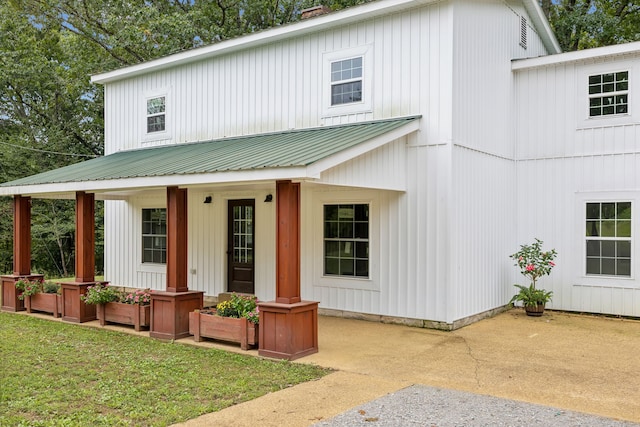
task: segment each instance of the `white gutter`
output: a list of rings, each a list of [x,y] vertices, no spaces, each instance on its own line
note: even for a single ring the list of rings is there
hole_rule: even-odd
[[[240,50],[249,47],[253,47],[274,42],[295,36],[297,37],[307,34],[354,22],[358,22],[394,12],[440,1],[441,0],[381,0],[360,5],[312,18],[254,33],[232,39],[170,55],[165,57],[109,72],[93,75],[90,80],[94,83],[103,84],[143,74],[193,62]]]
[[[512,62],[512,71],[523,70],[538,67],[547,66],[586,60],[593,60],[629,54],[640,54],[640,42],[632,42],[630,43],[588,49],[560,54],[534,58],[516,60]]]
[[[523,0],[524,6],[528,13],[530,18],[534,22],[534,27],[538,29],[538,32],[549,54],[557,54],[562,53],[562,50],[553,31],[552,30],[548,21],[544,15],[544,13],[537,0]],[[543,33],[539,33],[541,29]]]

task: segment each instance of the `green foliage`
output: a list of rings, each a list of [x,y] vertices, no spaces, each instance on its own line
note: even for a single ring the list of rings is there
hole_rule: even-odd
[[[640,40],[640,0],[542,0],[542,7],[555,33],[563,51],[572,51],[601,46],[611,45]]]
[[[552,299],[552,292],[536,288],[536,282],[542,276],[549,275],[552,269],[556,264],[552,261],[557,257],[557,252],[553,249],[546,251],[542,250],[542,241],[536,238],[532,244],[522,245],[520,250],[509,257],[516,261],[514,265],[520,269],[521,274],[528,278],[531,282],[529,286],[513,285],[519,289],[517,294],[511,299],[510,303],[521,302],[526,306],[544,305]]]
[[[0,394],[0,426],[165,426],[181,422],[274,392],[302,382],[318,379],[330,372],[311,365],[269,360],[217,350],[172,343],[101,329],[79,327],[75,325],[8,313],[0,313],[0,350],[3,366]]]
[[[15,287],[19,294],[18,298],[23,301],[26,296],[31,296],[36,294],[42,292],[43,288],[43,282],[40,280],[19,279],[15,284]]]
[[[120,301],[121,295],[120,291],[113,287],[106,284],[96,283],[95,285],[87,287],[87,290],[85,294],[80,296],[81,300],[87,304],[104,304],[110,302],[115,302]]]
[[[43,282],[42,291],[44,293],[60,293],[61,288],[59,284],[54,282],[48,281]]]
[[[528,286],[516,285],[515,286],[519,289],[518,293],[511,298],[510,304],[517,302],[522,302],[524,306],[528,306],[533,307],[540,305],[544,305],[552,300],[552,291],[548,291],[541,289],[537,289],[533,287],[533,284],[527,287]]]
[[[216,313],[220,316],[237,318],[244,317],[255,324],[259,324],[259,310],[257,306],[258,299],[254,296],[237,294],[233,293],[230,300],[224,301],[219,303],[216,308]]]

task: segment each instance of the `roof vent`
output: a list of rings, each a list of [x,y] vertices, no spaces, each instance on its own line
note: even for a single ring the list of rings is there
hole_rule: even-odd
[[[301,12],[301,19],[306,19],[325,14],[329,13],[332,11],[330,8],[323,5],[318,5],[320,6],[315,6],[310,8],[304,9]]]

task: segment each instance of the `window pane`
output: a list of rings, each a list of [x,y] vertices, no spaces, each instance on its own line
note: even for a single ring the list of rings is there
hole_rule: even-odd
[[[586,269],[586,273],[589,274],[600,274],[600,259],[598,258],[587,258]]]
[[[333,220],[337,220],[338,218],[338,205],[325,205],[324,210],[324,215],[325,221]]]
[[[342,275],[353,276],[354,274],[354,260],[352,259],[341,259],[340,262],[340,274]]]
[[[601,226],[601,236],[606,237],[615,237],[615,221],[602,221]]]
[[[586,218],[589,219],[599,219],[600,217],[600,203],[587,203],[586,206]]]
[[[366,260],[356,260],[356,276],[363,277],[369,277],[368,261]]]
[[[325,261],[325,274],[330,275],[338,275],[340,274],[339,267],[339,260],[336,258],[326,258]]]
[[[626,276],[630,276],[631,274],[631,264],[630,260],[626,259],[620,259],[622,260],[617,260],[617,275]]]
[[[355,256],[358,258],[364,258],[368,259],[368,242],[356,242],[356,251]]]
[[[325,225],[325,232],[324,237],[327,238],[338,238],[338,222],[332,221],[330,222],[326,222]]]
[[[368,224],[367,222],[357,222],[359,223],[355,223],[355,238],[360,238],[367,239],[368,237],[368,233],[369,229]]]
[[[326,241],[325,244],[325,256],[328,257],[337,257],[339,256],[340,248],[340,243],[336,241]]]
[[[616,242],[614,241],[602,241],[601,244],[601,252],[602,250],[601,256],[604,257],[610,257],[612,258],[616,256]]]
[[[163,115],[159,115],[155,116],[147,117],[147,132],[149,133],[153,132],[164,131],[165,129],[165,116]]]
[[[617,221],[616,224],[616,236],[619,237],[631,237],[631,221],[625,221]]]
[[[165,112],[165,97],[157,97],[159,98],[148,99],[147,102],[147,114],[156,114]]]
[[[341,222],[339,228],[339,237],[342,238],[353,238],[354,236],[354,224],[351,222]]]
[[[590,257],[599,257],[600,255],[600,241],[594,240],[588,240],[587,243],[587,256]]]
[[[142,216],[143,220],[142,225],[142,230],[143,234],[142,239],[142,262],[161,263],[166,263],[166,209],[142,209]]]
[[[349,83],[335,84],[331,86],[332,96],[332,105],[336,105],[354,102],[362,101],[362,81],[356,81]]]
[[[597,221],[587,221],[586,226],[586,236],[600,236],[600,223]]]
[[[622,258],[630,258],[631,256],[631,242],[629,241],[620,241],[615,243],[617,243],[617,257]]]
[[[342,241],[341,243],[340,241],[340,252],[339,254],[341,258],[349,257],[353,257],[354,255],[354,246],[352,241],[345,241],[347,242]]]
[[[631,203],[629,202],[619,202],[621,203],[617,203],[617,218],[620,219],[631,219]]]
[[[601,261],[601,274],[606,275],[615,275],[615,270],[616,264],[615,259],[606,258],[602,258]]]
[[[354,218],[354,206],[352,205],[340,205],[339,207],[339,211],[338,215],[340,220],[353,220]]]

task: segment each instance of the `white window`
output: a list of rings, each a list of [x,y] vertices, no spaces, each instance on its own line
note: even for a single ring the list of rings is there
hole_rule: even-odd
[[[631,253],[632,203],[628,201],[618,202],[586,202],[586,275],[622,276],[631,277]]]
[[[331,62],[331,105],[338,105],[362,101],[362,74],[363,57],[356,57],[349,59]]]
[[[323,109],[322,113],[324,117],[367,112],[371,112],[372,98],[373,54],[371,47],[367,45],[323,54],[323,74],[322,95]]]
[[[629,110],[628,100],[629,84],[629,71],[627,71],[590,75],[588,79],[589,107],[589,117],[607,116],[622,114],[627,114]]]
[[[324,276],[339,276],[369,278],[369,204],[333,204],[324,206]]]
[[[147,263],[166,264],[166,235],[167,231],[166,208],[156,208],[154,209],[142,209],[142,262]]]
[[[166,107],[165,102],[166,98],[163,96],[152,98],[147,99],[146,106],[147,133],[162,132],[166,130],[166,119],[165,115]]]

